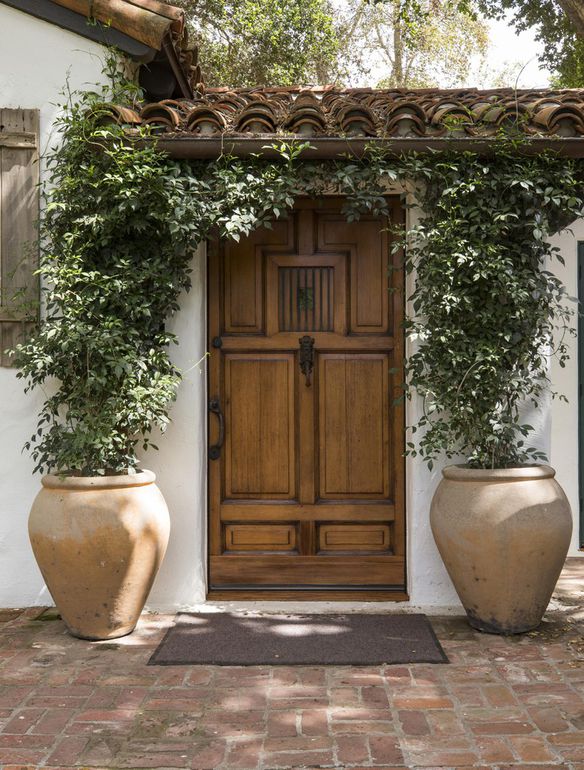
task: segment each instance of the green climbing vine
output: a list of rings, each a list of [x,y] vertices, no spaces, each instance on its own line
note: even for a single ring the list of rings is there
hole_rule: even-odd
[[[279,145],[277,159],[222,157],[215,161],[182,162],[171,159],[157,149],[155,138],[142,129],[139,141],[129,142],[122,129],[108,121],[110,91],[83,93],[69,100],[61,120],[62,142],[48,159],[50,172],[40,233],[42,279],[46,289],[44,319],[37,334],[15,351],[15,361],[28,389],[56,383],[44,402],[36,432],[27,445],[39,470],[91,475],[129,472],[138,468],[138,449],[150,447],[153,426],[164,430],[181,376],[168,352],[175,339],[164,324],[179,308],[179,295],[190,287],[190,254],[211,235],[236,240],[288,213],[298,196],[333,193],[344,196],[345,215],[351,221],[366,212],[385,213],[389,188],[398,184],[407,190],[407,206],[416,206],[422,215],[406,229],[393,222],[394,248],[404,251],[404,269],[413,276],[412,312],[405,325],[415,344],[406,366],[405,398],[422,397],[424,416],[413,426],[407,452],[420,454],[430,465],[441,455],[465,454],[472,464],[486,468],[540,460],[543,455],[524,440],[532,428],[521,419],[521,405],[527,398],[537,403],[548,388],[548,358],[556,326],[569,334],[571,313],[562,284],[549,268],[552,258],[562,259],[547,238],[582,209],[583,195],[576,162],[549,154],[527,155],[522,145],[505,138],[489,160],[470,153],[444,153],[396,158],[377,152],[360,159],[308,163],[301,159],[303,146]],[[114,84],[114,101],[130,104],[138,96],[131,84]],[[564,339],[553,350],[562,364],[568,355]]]
[[[554,262],[564,263],[558,248],[549,245],[550,236],[581,214],[583,203],[583,189],[576,162],[550,154],[526,155],[524,145],[508,138],[499,143],[496,154],[487,160],[470,153],[411,159],[405,169],[416,184],[414,196],[423,214],[420,222],[409,229],[408,270],[416,272],[408,330],[417,343],[407,363],[408,386],[422,397],[426,410],[412,431],[422,431],[417,446],[412,441],[408,446],[411,453],[419,452],[430,465],[444,452],[448,458],[461,453],[474,467],[504,467],[546,459],[544,454],[527,440],[533,429],[523,417],[529,404],[536,408],[551,390],[549,376],[550,355],[555,355],[563,368],[568,357],[568,343],[576,306],[567,296],[563,282],[554,274]]]

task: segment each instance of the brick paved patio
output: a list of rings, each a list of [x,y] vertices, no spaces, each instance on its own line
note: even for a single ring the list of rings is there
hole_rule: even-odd
[[[93,644],[70,638],[52,610],[38,620],[39,609],[0,611],[0,767],[4,770],[35,768],[217,768],[221,770],[305,767],[458,768],[566,768],[584,770],[584,611],[584,560],[571,560],[541,631],[519,638],[501,638],[472,632],[461,618],[435,618],[432,622],[452,664],[373,667],[267,667],[239,668],[201,667],[146,667],[147,661],[173,617],[145,614],[137,633],[118,642]]]

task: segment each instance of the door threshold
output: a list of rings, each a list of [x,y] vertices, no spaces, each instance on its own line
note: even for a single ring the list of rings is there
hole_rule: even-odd
[[[265,590],[210,589],[207,594],[207,601],[281,601],[292,602],[296,601],[343,602],[404,602],[409,600],[409,595],[403,590],[374,589],[370,590],[287,590],[283,589]]]

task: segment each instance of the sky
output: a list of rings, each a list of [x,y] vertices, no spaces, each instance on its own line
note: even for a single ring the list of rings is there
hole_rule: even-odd
[[[488,22],[490,33],[490,44],[485,63],[481,63],[479,57],[471,64],[466,82],[455,84],[459,87],[491,88],[504,86],[522,88],[544,88],[549,87],[550,72],[546,69],[540,69],[537,55],[542,53],[542,45],[535,41],[533,29],[517,34],[510,21],[511,15],[506,20]],[[352,85],[368,85],[385,76],[386,67],[380,56],[378,68],[374,63],[367,83],[355,83]],[[346,8],[347,0],[332,0],[332,4],[342,11]],[[447,87],[451,84],[437,83],[442,87]]]
[[[550,75],[548,70],[539,68],[537,57],[543,47],[534,40],[533,32],[529,30],[518,35],[508,21],[490,22],[490,48],[488,56],[490,66],[494,69],[500,71],[508,64],[512,65],[516,63],[525,67],[519,76],[517,88],[548,87]]]

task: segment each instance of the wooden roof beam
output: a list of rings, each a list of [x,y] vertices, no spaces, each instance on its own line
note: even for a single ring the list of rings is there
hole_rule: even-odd
[[[162,50],[164,40],[168,33],[173,33],[179,36],[183,34],[184,26],[184,12],[179,9],[164,5],[156,0],[52,0],[57,4],[77,13],[109,25],[131,37],[157,50]]]

